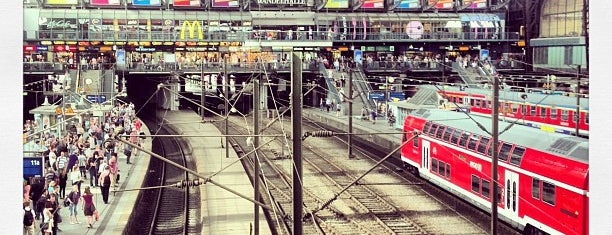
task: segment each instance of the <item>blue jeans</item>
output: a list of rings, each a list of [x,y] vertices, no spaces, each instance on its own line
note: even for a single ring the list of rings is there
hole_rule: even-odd
[[[71,203],[69,207],[70,215],[71,216],[76,216],[77,214],[77,204],[75,203]]]

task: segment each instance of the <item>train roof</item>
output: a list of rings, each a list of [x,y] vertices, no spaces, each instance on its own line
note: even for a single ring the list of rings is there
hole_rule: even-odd
[[[588,139],[556,133],[545,132],[538,129],[524,126],[516,124],[499,136],[499,140],[506,142],[515,144],[526,147],[548,152],[581,162],[588,163]],[[476,123],[469,118],[466,113],[433,109],[419,109],[410,113],[410,115],[422,118],[428,121],[430,121],[484,136],[491,136],[478,127]],[[493,119],[474,115],[470,116],[489,131],[491,130],[492,120]],[[499,128],[500,134],[510,123],[499,121]]]
[[[539,103],[545,105],[576,109],[576,98],[563,95],[559,95],[535,93],[530,93],[505,90],[499,90],[499,96],[501,100],[507,100],[519,103],[526,102],[530,104],[534,104]],[[464,88],[463,91],[467,93],[484,95],[488,97],[492,96],[492,89],[476,88]],[[580,110],[589,110],[589,98],[580,98]],[[437,86],[442,90],[457,92],[462,91],[458,86]],[[434,85],[422,85],[418,87],[420,88],[439,90]],[[528,95],[525,101],[520,96],[524,94]]]

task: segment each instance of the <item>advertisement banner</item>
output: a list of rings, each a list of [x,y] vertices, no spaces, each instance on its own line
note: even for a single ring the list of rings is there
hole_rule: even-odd
[[[95,5],[100,6],[111,5],[115,6],[116,5],[120,5],[120,0],[90,0],[90,5]]]
[[[442,9],[447,10],[454,9],[454,1],[452,0],[428,0],[428,5],[431,5],[435,4],[434,9]]]
[[[362,6],[360,7],[363,9],[380,9],[384,8],[384,1],[382,0],[362,0],[363,2]]]
[[[395,0],[395,1],[397,5],[396,9],[420,9],[421,7],[421,1],[419,0]]]
[[[193,6],[197,7],[201,6],[201,4],[200,0],[174,0],[174,6]]]
[[[46,4],[51,5],[76,5],[78,4],[78,0],[46,0]]]
[[[133,2],[132,4],[136,6],[160,6],[161,4],[161,0],[133,0]]]
[[[118,49],[116,52],[116,63],[119,65],[125,65],[125,50],[121,49]]]
[[[349,6],[349,1],[347,0],[328,0],[324,7],[324,8],[331,9],[337,9],[348,8]]]
[[[468,2],[470,2],[470,6],[469,4],[468,9],[483,9],[487,7],[487,1],[485,0],[472,0]]]
[[[239,7],[239,3],[238,0],[212,0],[212,7],[227,8]]]

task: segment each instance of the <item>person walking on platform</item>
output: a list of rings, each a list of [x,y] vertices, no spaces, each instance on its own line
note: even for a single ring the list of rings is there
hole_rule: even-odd
[[[376,120],[377,114],[376,110],[373,109],[371,112],[372,124],[375,124]]]
[[[94,151],[92,156],[89,157],[87,163],[87,168],[89,172],[89,176],[90,184],[91,187],[97,187],[98,183],[97,172],[98,172],[97,168],[96,159],[97,159],[99,155],[98,151]]]
[[[67,199],[69,202],[70,220],[70,224],[78,224],[80,223],[77,216],[77,208],[81,194],[76,185],[74,185],[71,192],[68,194]]]
[[[82,180],[80,170],[79,172],[78,167],[79,166],[75,165],[72,168],[72,170],[69,174],[69,178],[72,186],[77,186],[79,194],[81,191],[81,184]]]
[[[368,120],[368,112],[366,108],[364,107],[362,107],[361,112],[361,118],[362,122],[364,120]]]
[[[103,199],[104,203],[108,205],[109,188],[110,190],[111,182],[111,177],[110,166],[106,165],[103,172],[100,175],[98,180],[102,183],[101,184],[100,186]]]
[[[84,190],[84,194],[80,197],[83,201],[82,206],[86,220],[88,224],[87,228],[93,228],[93,221],[94,223],[93,216],[96,209],[94,202],[93,194],[91,193],[90,188],[88,185]]]

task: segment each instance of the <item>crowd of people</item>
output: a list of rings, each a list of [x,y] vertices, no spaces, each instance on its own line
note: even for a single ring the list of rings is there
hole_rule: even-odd
[[[78,123],[76,130],[67,132],[60,136],[55,136],[51,131],[45,130],[36,135],[37,155],[42,155],[44,159],[44,169],[42,177],[31,177],[24,181],[23,199],[24,203],[24,234],[33,234],[37,229],[46,234],[57,234],[62,219],[58,211],[64,207],[68,207],[70,214],[70,224],[79,224],[80,210],[85,217],[87,228],[92,228],[98,216],[92,190],[101,189],[102,200],[105,204],[109,203],[109,189],[119,187],[119,166],[118,157],[120,153],[126,156],[126,163],[131,164],[130,159],[132,155],[138,156],[138,149],[134,148],[115,139],[115,129],[121,128],[125,130],[127,141],[139,146],[141,139],[137,137],[141,132],[142,123],[135,115],[133,104],[118,104],[100,120],[96,117],[91,117],[87,120]],[[26,121],[24,128],[28,129],[34,129],[31,122]]]

